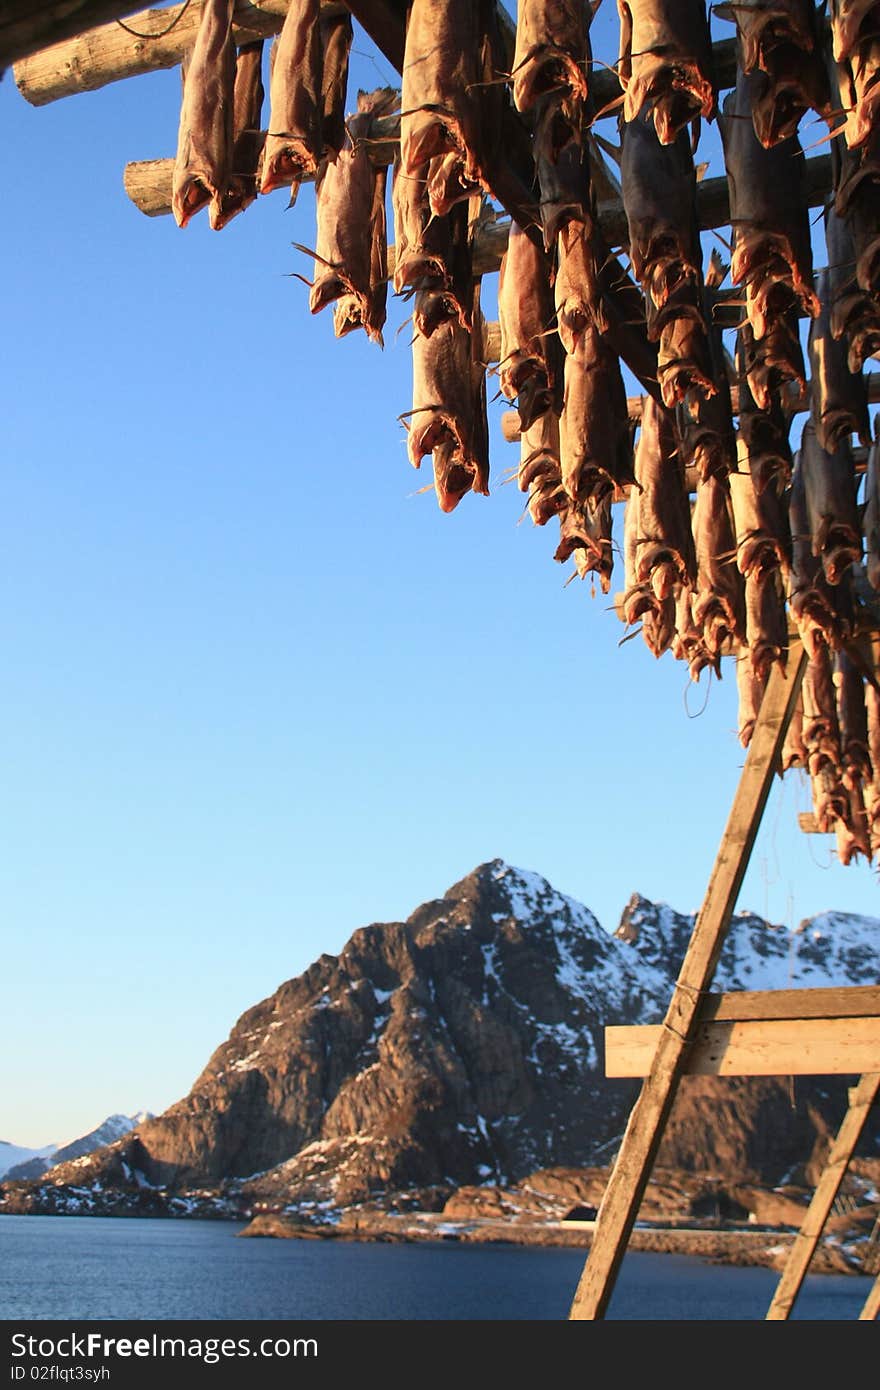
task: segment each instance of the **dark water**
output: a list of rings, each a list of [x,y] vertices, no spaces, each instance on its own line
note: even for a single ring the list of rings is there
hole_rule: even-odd
[[[449,1319],[564,1320],[585,1259],[580,1251],[452,1244],[410,1245],[235,1238],[240,1226],[234,1223],[109,1218],[1,1217],[0,1222],[0,1319],[13,1320],[191,1319],[196,1320]],[[631,1252],[625,1258],[608,1315],[609,1320],[763,1320],[776,1284],[776,1274],[766,1269],[716,1266],[688,1257]],[[856,1320],[872,1283],[868,1277],[809,1276],[795,1307],[794,1317],[815,1320]]]

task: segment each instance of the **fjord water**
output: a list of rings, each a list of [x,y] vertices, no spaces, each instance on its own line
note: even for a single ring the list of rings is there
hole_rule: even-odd
[[[8,1320],[158,1320],[467,1319],[564,1320],[585,1259],[579,1250],[457,1244],[393,1244],[324,1240],[235,1239],[241,1225],[225,1222],[111,1218],[0,1217],[0,1318]],[[609,1319],[674,1320],[763,1320],[778,1278],[770,1269],[715,1266],[689,1257],[632,1252],[626,1256],[609,1311]],[[815,1320],[856,1319],[873,1281],[861,1276],[809,1276],[792,1316]]]

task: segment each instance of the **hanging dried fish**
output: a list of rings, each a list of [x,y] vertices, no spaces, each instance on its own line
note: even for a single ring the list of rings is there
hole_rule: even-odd
[[[426,453],[433,455],[435,489],[441,510],[451,512],[467,492],[472,491],[488,495],[489,468],[484,369],[474,358],[470,333],[456,323],[449,323],[427,338],[417,334],[413,342],[413,408],[408,428],[408,456],[417,469]]]
[[[814,778],[826,765],[839,774],[841,763],[841,744],[832,663],[826,646],[820,646],[810,657],[804,674],[802,687],[803,717],[802,735],[807,754],[807,763],[810,774]]]
[[[838,823],[845,820],[849,813],[849,796],[841,781],[837,770],[829,765],[824,765],[817,773],[810,776],[813,808],[817,829],[822,833],[836,833]]]
[[[833,679],[835,688],[838,723],[840,733],[842,782],[849,791],[855,791],[865,782],[869,782],[873,775],[870,753],[864,679],[861,672],[843,649],[836,653]]]
[[[832,175],[835,192],[834,206],[836,212],[845,222],[852,237],[855,259],[856,280],[859,287],[876,299],[880,296],[880,130],[858,151],[849,150],[841,135],[831,142]]]
[[[783,585],[779,571],[763,576],[752,570],[745,578],[745,630],[751,668],[763,688],[766,684],[772,665],[777,663],[783,671],[787,663],[788,645],[788,632]]]
[[[839,62],[849,57],[855,48],[866,20],[876,21],[877,0],[830,0],[830,22],[833,57]]]
[[[834,828],[836,837],[838,858],[845,867],[862,854],[870,863],[872,852],[869,823],[861,786],[848,791],[846,798],[846,811],[836,822]]]
[[[178,226],[185,227],[193,216],[213,199],[219,199],[228,185],[233,151],[234,94],[236,70],[236,52],[231,29],[234,0],[204,0],[194,47],[189,57],[182,65],[183,94],[178,134],[178,143],[172,178],[172,211]]]
[[[717,379],[714,374],[708,337],[702,321],[683,315],[665,318],[660,334],[657,377],[663,402],[670,410],[679,403],[700,398],[706,400],[717,395]],[[730,465],[729,459],[724,467],[726,472]],[[695,406],[694,414],[700,415]]]
[[[754,576],[761,580],[778,570],[787,575],[791,564],[791,538],[787,503],[775,488],[766,488],[759,494],[750,471],[745,441],[741,437],[737,440],[739,470],[730,474],[729,482],[736,537],[737,566],[744,577]]]
[[[564,369],[564,400],[560,423],[560,442],[563,485],[568,496],[578,503],[597,502],[607,496],[619,498],[622,488],[633,480],[632,431],[628,415],[626,392],[618,360],[594,327],[587,327],[581,335],[576,351],[566,354]]]
[[[238,214],[255,201],[259,191],[259,171],[264,137],[261,129],[264,94],[262,79],[263,41],[242,45],[237,54],[234,87],[233,147],[229,177],[225,188],[211,199],[209,210],[209,223],[213,230],[221,230]]]
[[[837,62],[836,70],[840,107],[846,113],[843,136],[848,147],[854,151],[867,142],[875,129],[877,114],[880,109],[880,28],[876,23],[864,31],[846,59]]]
[[[624,589],[622,601],[622,614],[627,626],[642,623],[642,634],[647,645],[659,656],[675,638],[675,595],[679,587],[659,597],[651,583],[651,576],[640,578],[640,548],[642,530],[639,513],[642,494],[634,486],[628,495],[624,510]]]
[[[586,101],[588,93],[587,63],[588,59],[588,35],[587,8],[579,0],[519,0],[517,19],[512,91],[514,104],[520,112],[530,111],[541,96],[562,93],[570,102]]]
[[[831,454],[819,445],[813,422],[810,418],[804,427],[799,455],[805,494],[807,519],[814,555],[820,557],[827,582],[832,585],[840,583],[843,573],[853,562],[861,559],[861,528],[856,501],[856,483],[853,457],[848,443],[844,442]]]
[[[552,251],[563,228],[573,220],[589,230],[594,222],[594,201],[591,183],[591,167],[582,121],[576,113],[567,112],[561,97],[550,95],[537,102],[532,150],[539,189],[544,244],[546,251]]]
[[[318,269],[310,294],[310,311],[316,313],[334,301],[334,327],[337,338],[362,326],[370,339],[382,345],[382,329],[386,313],[387,263],[387,238],[385,222],[386,169],[373,166],[365,142],[373,116],[387,113],[397,105],[397,92],[383,87],[371,93],[359,92],[357,114],[350,118],[348,140],[335,161],[322,164],[316,186],[317,224],[316,262]]]
[[[695,575],[694,539],[691,533],[689,499],[678,448],[673,415],[651,398],[644,398],[640,431],[635,453],[635,476],[638,487],[638,530],[635,542],[635,576],[638,583],[650,584],[657,598],[661,600],[673,592],[676,583],[693,587]]]
[[[658,600],[654,606],[646,611],[642,618],[642,637],[652,654],[658,658],[671,648],[675,635],[675,600],[673,594],[668,594],[664,599]]]
[[[712,67],[711,41],[704,0],[617,0],[620,19],[620,52],[618,74],[624,93],[624,119],[632,122],[644,108],[650,109],[661,143],[669,145],[686,125],[699,116],[709,117],[713,114],[716,97]]]
[[[403,173],[398,159],[394,166],[392,186],[392,204],[395,236],[394,291],[400,295],[407,289],[443,294],[447,301],[442,321],[454,318],[469,327],[473,283],[467,209],[459,204],[443,217],[432,215],[427,194],[427,167],[419,174],[410,176]],[[426,327],[420,324],[419,331],[426,333]]]
[[[792,566],[789,585],[789,605],[807,653],[811,656],[827,644],[834,649],[839,648],[850,636],[853,626],[852,598],[847,585],[843,582],[833,587],[827,580],[821,562],[814,552],[807,510],[805,486],[799,451],[792,474],[792,484],[789,494],[789,516],[792,539]]]
[[[733,246],[730,274],[735,285],[745,285],[747,314],[756,339],[762,338],[779,316],[798,304],[809,317],[819,313],[819,304],[812,285],[813,272],[809,220],[805,193],[804,155],[795,135],[766,150],[757,139],[750,117],[752,77],[739,71],[736,89],[726,97],[720,122],[728,180]]]
[[[403,174],[413,176],[434,158],[451,155],[453,160],[444,166],[443,198],[448,199],[449,179],[456,179],[460,197],[481,190],[479,108],[475,93],[481,74],[479,70],[480,41],[477,8],[466,0],[414,0],[409,9],[402,76],[400,155]],[[439,181],[431,192],[438,196],[441,186]]]
[[[870,432],[866,384],[860,372],[854,373],[849,368],[845,345],[833,336],[831,329],[831,296],[829,272],[823,269],[817,276],[817,289],[821,305],[820,315],[811,321],[808,339],[808,350],[811,374],[812,417],[815,424],[816,437],[822,449],[832,453],[842,444],[850,442],[852,434],[856,433],[862,445],[870,442]]]
[[[261,180],[261,193],[266,194],[281,186],[292,184],[296,187],[306,177],[316,174],[323,151],[322,117],[323,109],[323,62],[319,8],[319,0],[291,0],[281,31],[270,51],[270,117],[264,152]]]
[[[537,418],[531,426],[520,433],[520,462],[517,478],[519,490],[528,493],[528,509],[534,524],[542,526],[553,516],[565,511],[570,504],[562,486],[559,435],[559,418],[553,411],[547,411]]]
[[[566,353],[571,354],[578,351],[585,333],[593,328],[604,334],[608,324],[600,282],[595,238],[590,228],[582,223],[572,220],[560,232],[558,243],[558,263],[554,286],[554,293],[558,332]]]
[[[573,558],[577,573],[582,580],[590,573],[598,575],[603,595],[609,593],[613,567],[611,502],[608,497],[595,502],[589,502],[584,505],[570,502],[559,512],[560,542],[554,555],[555,561],[563,563]]]
[[[688,665],[690,678],[697,683],[705,667],[711,667],[720,680],[720,655],[711,655],[705,645],[702,630],[696,626],[693,616],[693,590],[686,586],[680,585],[674,589],[675,615],[675,629],[671,649],[676,660],[684,660]]]
[[[698,482],[692,520],[693,539],[696,555],[697,575],[693,608],[694,623],[702,630],[706,647],[713,656],[719,656],[728,642],[744,640],[744,591],[742,577],[736,565],[736,545],[728,487],[714,475]]]
[[[747,655],[743,655],[736,659],[736,673],[738,696],[738,737],[742,747],[747,748],[751,741],[766,686],[766,679],[762,679],[757,673]]]
[[[545,253],[512,222],[506,251],[501,262],[498,292],[498,306],[501,340],[500,373],[501,391],[507,400],[516,402],[522,429],[527,430],[539,416],[552,409],[558,414],[562,407],[563,353],[555,325],[555,314],[549,264]]]
[[[830,108],[830,92],[812,0],[733,0],[733,3],[714,6],[714,13],[737,24],[739,40],[739,58],[744,72],[754,74],[752,115],[756,136],[766,148],[794,134],[805,111],[811,108],[827,119]]]
[[[833,338],[846,341],[848,351],[847,362],[850,372],[858,373],[866,360],[880,351],[880,303],[859,286],[856,277],[856,253],[852,236],[846,221],[835,212],[833,203],[829,202],[825,209],[825,229],[828,258],[828,292],[831,306],[830,325]]]
[[[880,592],[880,459],[878,455],[880,444],[876,439],[870,447],[866,477],[865,506],[862,519],[862,523],[865,546],[865,566],[867,581],[874,590]],[[880,779],[880,763],[876,772]]]
[[[877,853],[880,848],[880,692],[870,682],[866,682],[864,694],[867,716],[869,754],[872,768],[872,779],[863,787],[865,804],[868,820],[870,841],[873,852]]]
[[[790,310],[775,321],[763,338],[757,339],[749,323],[742,323],[739,334],[742,355],[741,368],[747,380],[750,392],[759,408],[766,411],[771,410],[774,394],[791,383],[802,393],[806,388],[806,368],[800,343],[797,310]]]
[[[661,399],[657,379],[657,350],[647,337],[645,300],[639,288],[609,249],[598,227],[593,230],[591,242],[598,268],[604,326],[597,321],[597,325],[611,348],[635,376],[643,389],[659,403]]]
[[[656,341],[666,320],[683,314],[703,324],[702,287],[702,256],[696,212],[696,179],[690,141],[683,130],[672,144],[662,146],[648,114],[621,125],[621,186],[628,227],[629,255],[633,274],[646,295],[648,335]]]
[[[789,423],[777,391],[764,390],[767,408],[759,408],[751,392],[747,373],[742,331],[737,336],[735,355],[738,387],[739,435],[737,445],[740,470],[745,462],[755,487],[759,494],[769,487],[781,495],[791,480],[792,456],[789,438]],[[751,344],[754,349],[754,340],[751,336]]]
[[[350,50],[353,38],[352,16],[343,8],[335,9],[322,6],[320,14],[322,61],[322,79],[321,84],[322,106],[321,128],[324,150],[332,159],[343,149],[346,134],[345,119]]]
[[[783,773],[797,767],[806,769],[808,759],[803,737],[803,698],[800,692],[784,739],[781,759]]]

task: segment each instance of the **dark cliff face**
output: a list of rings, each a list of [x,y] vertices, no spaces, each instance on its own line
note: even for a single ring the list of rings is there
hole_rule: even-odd
[[[422,904],[405,923],[376,924],[356,931],[338,958],[326,956],[242,1017],[185,1098],[158,1119],[138,1128],[150,1181],[176,1184],[265,1172],[314,1144],[357,1140],[347,1165],[354,1187],[374,1164],[381,1183],[434,1183],[516,1178],[551,1161],[586,1156],[621,1128],[634,1090],[629,1082],[608,1087],[598,1076],[605,1022],[623,1020],[645,1005],[646,991],[637,962],[620,962],[620,949],[587,910],[555,893],[544,881],[495,862],[482,866],[438,900]]]
[[[151,1185],[181,1190],[231,1180],[246,1193],[274,1201],[345,1205],[387,1189],[515,1181],[542,1167],[607,1163],[613,1155],[640,1083],[604,1079],[604,1026],[661,1020],[693,920],[634,896],[615,937],[604,931],[587,909],[558,893],[543,879],[495,860],[481,866],[438,899],[423,903],[405,923],[374,924],[356,931],[338,957],[326,955],[242,1016],[185,1098],[110,1149],[53,1170],[52,1182]],[[694,1077],[683,1084],[658,1163],[749,1180],[777,1181],[793,1164],[806,1161],[842,1112],[842,1086],[824,1085],[819,1097],[799,1082],[801,1110],[793,1115],[790,1087],[782,1080],[719,1081]],[[725,949],[718,987],[767,988],[783,966],[790,970],[790,934],[743,916]],[[809,937],[811,984],[834,982],[814,958],[819,941]],[[860,934],[854,925],[846,943],[847,964],[852,967]]]

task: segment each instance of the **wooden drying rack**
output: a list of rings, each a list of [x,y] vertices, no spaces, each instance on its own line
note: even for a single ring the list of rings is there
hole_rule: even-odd
[[[699,1070],[722,1075],[861,1074],[790,1254],[766,1318],[788,1318],[867,1116],[880,1090],[880,989],[874,987],[712,995],[709,990],[755,842],[808,660],[798,637],[793,636],[785,671],[773,666],[704,899],[662,1024],[658,1028],[606,1029],[607,1071],[617,1075],[645,1075],[601,1203],[591,1248],[568,1315],[575,1320],[604,1318],[682,1075]],[[15,61],[18,89],[35,106],[179,62],[197,32],[198,6],[139,12],[129,28],[158,35],[139,39],[113,21],[138,9],[124,0],[68,0],[42,6],[37,17],[26,0],[12,0],[0,24],[0,65]],[[511,137],[489,179],[493,198],[525,229],[539,227],[527,130],[511,106],[506,116]],[[403,64],[406,0],[351,0],[347,7],[398,73]],[[171,159],[130,163],[125,170],[125,190],[140,209],[153,217],[170,211]],[[238,0],[235,11],[235,36],[239,44],[279,32],[289,0]],[[626,241],[626,220],[617,182],[594,146],[599,222],[610,245]],[[698,214],[702,228],[723,227],[729,217],[726,179],[715,178],[698,185]],[[489,223],[475,244],[476,274],[498,270],[508,228]],[[806,160],[808,204],[821,207],[831,188],[831,159],[824,154]],[[400,131],[397,117],[379,122],[372,151],[376,163],[391,163]],[[735,82],[736,39],[712,47],[719,88]],[[614,71],[599,69],[592,80],[599,110],[620,93]],[[859,1316],[870,1321],[880,1313],[880,1271]],[[869,376],[869,400],[880,401],[880,377]],[[498,10],[511,52],[513,32],[508,14]],[[638,417],[641,397],[630,400],[630,415]],[[808,1054],[796,1067],[792,1046]],[[490,326],[487,357],[497,330]],[[509,419],[504,433],[516,435]]]

